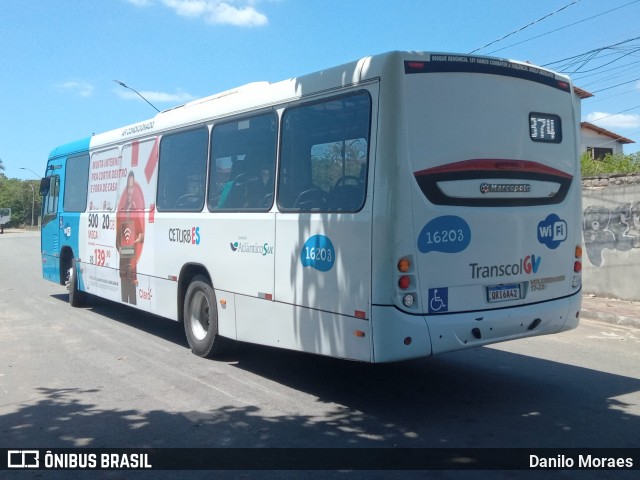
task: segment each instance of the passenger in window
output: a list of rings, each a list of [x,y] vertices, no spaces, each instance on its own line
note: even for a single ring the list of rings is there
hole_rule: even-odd
[[[273,188],[272,169],[267,165],[262,165],[259,170],[259,174],[255,178],[248,187],[248,192],[247,207],[261,209],[269,207],[272,202],[273,196]]]
[[[217,206],[217,208],[230,208],[237,207],[228,202],[229,195],[234,188],[241,184],[245,168],[245,164],[244,160],[237,160],[233,162],[229,179],[223,186]]]

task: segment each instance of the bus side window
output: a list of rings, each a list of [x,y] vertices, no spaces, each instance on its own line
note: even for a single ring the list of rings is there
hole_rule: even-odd
[[[47,195],[43,200],[43,217],[55,217],[57,213],[58,207],[59,183],[59,178],[56,174],[56,176],[47,177],[50,179],[48,191]]]
[[[86,208],[89,176],[89,155],[86,154],[68,158],[66,165],[65,182],[63,206],[65,212],[84,212]]]
[[[280,209],[287,211],[355,212],[361,209],[365,200],[368,164],[371,100],[368,92],[357,93],[293,107],[285,111],[283,118],[280,176],[278,196]]]
[[[212,133],[211,152],[212,164],[209,182],[209,209],[213,211],[242,210],[251,211],[268,211],[273,203],[274,180],[277,133],[277,116],[272,112],[221,124],[215,125]]]
[[[208,130],[205,126],[199,128],[163,136],[160,145],[160,151],[158,173],[157,207],[159,211],[188,211],[197,212],[201,211],[204,205],[205,195],[208,137]]]

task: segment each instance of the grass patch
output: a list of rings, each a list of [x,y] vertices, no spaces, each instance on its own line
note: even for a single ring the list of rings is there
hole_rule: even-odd
[[[605,174],[629,174],[640,173],[640,152],[628,155],[619,154],[607,155],[601,159],[592,160],[586,152],[581,158],[581,171],[583,177],[590,177]]]

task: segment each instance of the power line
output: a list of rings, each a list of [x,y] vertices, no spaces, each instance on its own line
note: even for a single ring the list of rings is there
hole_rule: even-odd
[[[598,17],[639,2],[640,0],[635,0],[628,3],[600,13],[559,28],[550,31],[527,39],[492,51],[487,53],[492,54],[504,50],[508,48],[522,44],[527,42],[556,32],[579,24],[584,22]]]
[[[591,122],[595,122],[611,117],[627,112],[633,110],[640,108],[640,105],[633,107],[622,111],[596,118],[597,119],[592,119]]]
[[[583,58],[587,55],[594,53],[599,53],[602,51],[627,43],[640,39],[640,37],[636,37],[629,39],[607,46],[591,50],[582,54],[577,55],[569,57],[552,62],[542,65],[546,67],[552,65],[571,60]]]
[[[582,0],[574,0],[574,1],[562,7],[557,10],[546,15],[506,35],[483,46],[475,49],[468,53],[474,53],[491,45],[499,42],[509,37],[526,29],[527,28],[540,22],[547,18],[552,16],[581,1]]]
[[[617,97],[630,94],[632,93],[636,93],[635,90],[628,90],[619,93],[603,97],[597,97],[599,98],[595,99],[592,97],[588,99],[590,105],[596,103],[600,103],[611,99]]]
[[[624,85],[635,82],[640,80],[640,77],[639,77],[632,80],[625,82],[621,83],[598,90],[593,91],[594,94],[599,92],[604,91],[618,87]]]
[[[587,73],[597,71],[602,68],[612,64],[628,56],[640,51],[640,47],[623,54],[619,54],[616,58],[612,60],[607,63],[602,64],[590,70],[585,70],[582,72]],[[587,61],[583,62],[583,66],[587,64],[591,59],[596,57],[597,53],[591,57]],[[571,73],[576,73],[582,67],[580,67]]]
[[[606,76],[595,79],[585,83],[584,81],[585,77],[575,78],[577,77],[573,77],[574,83],[580,83],[581,88],[597,88],[595,87],[589,87],[592,85],[601,85],[605,82],[626,80],[623,78],[638,74],[638,66],[631,66],[624,70],[619,71]],[[598,72],[595,74],[600,74],[607,73],[607,70],[602,72]]]
[[[640,39],[640,37],[635,37],[610,45],[591,50],[582,54],[577,55],[545,64],[546,67],[564,62],[564,64],[553,68],[556,70],[572,75],[578,72],[600,55],[601,60],[605,56],[618,55],[615,59],[603,65],[599,65],[588,72],[596,71],[604,66],[609,65],[621,59],[640,51],[640,46],[634,45],[627,47],[620,47],[620,46],[634,41]],[[613,50],[611,54],[599,55],[606,50]]]
[[[596,71],[595,73],[589,73],[585,75],[582,75],[574,77],[574,81],[576,80],[580,80],[597,75],[604,73],[609,72],[616,70],[623,69],[626,67],[629,67],[626,69],[631,70],[637,68],[636,64],[640,64],[640,60],[622,65],[617,66],[612,68],[600,71]],[[604,79],[596,80],[592,83],[594,83]],[[581,73],[587,73],[586,71]],[[618,72],[616,75],[622,72]],[[626,70],[621,70],[624,71]]]

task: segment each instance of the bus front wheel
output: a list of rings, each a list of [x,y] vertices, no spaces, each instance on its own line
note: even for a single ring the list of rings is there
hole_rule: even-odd
[[[66,284],[69,296],[69,302],[72,307],[79,307],[84,305],[86,301],[86,293],[82,291],[78,288],[77,269],[76,262],[75,258],[71,260],[71,265],[67,271]]]
[[[205,277],[201,275],[196,275],[188,286],[184,301],[184,326],[188,343],[193,353],[201,357],[211,358],[219,354],[225,339],[218,335],[218,319],[215,292]]]

